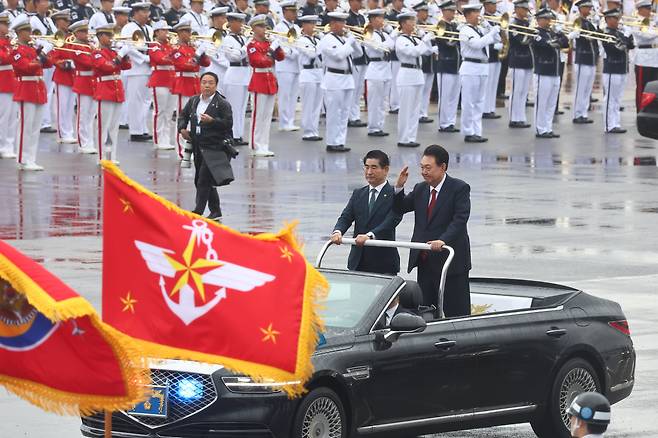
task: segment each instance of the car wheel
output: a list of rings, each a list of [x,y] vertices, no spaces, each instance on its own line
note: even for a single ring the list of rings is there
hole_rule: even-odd
[[[313,390],[304,397],[295,417],[294,428],[294,436],[297,438],[346,438],[347,423],[344,409],[340,399],[336,393],[330,389],[326,388],[318,388]]]
[[[538,418],[531,421],[532,429],[539,438],[570,438],[569,421],[567,411],[573,399],[578,395],[584,392],[601,392],[601,387],[598,376],[590,363],[583,359],[577,358],[568,361],[561,367],[556,376],[545,408]]]

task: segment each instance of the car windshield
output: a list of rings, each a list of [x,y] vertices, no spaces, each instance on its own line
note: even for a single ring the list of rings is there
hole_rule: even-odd
[[[350,328],[355,327],[373,303],[380,295],[390,279],[334,273],[324,273],[330,285],[330,289],[327,297],[321,304],[320,313],[326,326],[340,328]]]

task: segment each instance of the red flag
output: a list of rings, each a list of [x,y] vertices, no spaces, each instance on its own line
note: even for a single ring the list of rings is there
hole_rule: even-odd
[[[184,210],[147,190],[128,178],[114,165],[104,162],[103,255],[103,316],[105,321],[122,332],[142,341],[141,346],[146,353],[159,358],[180,358],[221,364],[235,371],[257,378],[273,379],[279,382],[305,381],[312,373],[310,358],[315,349],[320,322],[315,310],[315,297],[327,288],[326,280],[306,261],[293,236],[292,225],[275,234],[246,235]],[[298,393],[302,388],[285,388],[291,393]]]
[[[121,341],[122,337],[102,322],[90,303],[38,264],[0,240],[0,385],[41,408],[58,413],[81,414],[88,415],[95,411],[126,409],[143,399],[144,385],[148,384],[148,374],[136,350]]]

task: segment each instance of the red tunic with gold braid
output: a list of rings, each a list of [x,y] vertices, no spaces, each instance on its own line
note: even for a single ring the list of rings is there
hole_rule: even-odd
[[[68,48],[76,50],[71,59],[75,62],[75,75],[73,85],[73,91],[78,94],[93,96],[95,81],[93,67],[92,49],[87,47],[76,46],[72,46]]]
[[[74,53],[63,50],[53,50],[51,53],[51,59],[55,67],[55,70],[53,74],[53,82],[60,85],[72,87],[74,82],[75,74],[75,65],[73,58]],[[64,44],[63,48],[70,49],[75,49],[75,47],[68,44]]]
[[[92,53],[93,61],[92,65],[96,80],[94,95],[94,99],[100,101],[124,102],[125,98],[124,90],[120,75],[120,71],[130,69],[132,65],[127,55],[119,60],[117,52],[110,48],[105,47]]]
[[[196,49],[190,45],[182,44],[174,51],[172,57],[176,72],[172,93],[184,96],[192,96],[200,94],[199,70],[201,66],[206,67],[210,65],[210,58],[204,54],[197,61],[195,53]]]
[[[274,62],[283,60],[285,56],[283,51],[279,46],[276,50],[272,50],[269,41],[260,41],[252,40],[247,46],[247,51],[249,62],[253,69],[252,75],[248,89],[251,92],[271,95],[276,94],[278,90],[276,78],[274,74]]]
[[[150,46],[149,55],[152,72],[147,87],[165,87],[173,89],[175,77],[175,69],[173,59],[174,47],[167,43],[163,44],[159,43]]]
[[[47,103],[47,93],[45,84],[43,78],[43,68],[47,68],[52,67],[52,63],[48,57],[30,45],[20,44],[12,51],[12,63],[17,82],[14,92],[13,100],[19,102],[28,102],[38,104],[43,104]]]
[[[13,93],[15,89],[15,77],[12,64],[12,47],[9,38],[5,37],[6,38],[0,38],[0,93]]]

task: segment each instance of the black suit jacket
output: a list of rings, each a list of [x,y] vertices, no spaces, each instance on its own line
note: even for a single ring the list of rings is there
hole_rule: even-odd
[[[394,210],[400,214],[415,211],[415,220],[412,241],[417,242],[427,242],[431,240],[442,240],[456,251],[448,274],[460,274],[469,271],[471,267],[470,243],[466,225],[470,215],[470,186],[463,181],[446,175],[431,216],[428,221],[427,212],[430,199],[430,187],[426,182],[418,183],[409,194],[405,194],[403,190],[394,196]],[[430,253],[430,261],[434,264],[442,266],[447,256],[445,251],[437,253]],[[420,250],[410,250],[408,272],[418,265]]]
[[[374,233],[376,239],[383,240],[395,240],[395,228],[400,222],[403,215],[393,212],[394,188],[387,182],[378,196],[373,211],[369,214],[368,209],[370,185],[355,190],[346,206],[337,221],[334,230],[339,230],[344,235],[354,223],[354,236],[370,232]],[[348,269],[356,270],[363,261],[362,259],[367,257],[367,265],[371,272],[397,274],[400,269],[400,261],[397,249],[393,248],[359,247],[353,245],[348,258]]]

